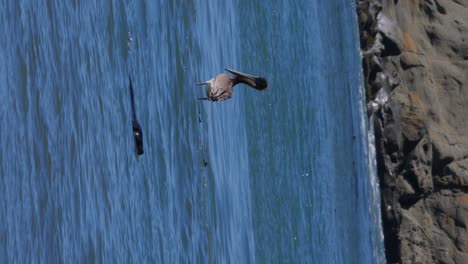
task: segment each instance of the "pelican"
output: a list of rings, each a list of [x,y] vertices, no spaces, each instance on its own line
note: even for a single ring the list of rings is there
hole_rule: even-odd
[[[135,152],[137,156],[141,155],[144,153],[143,146],[143,136],[141,127],[137,119],[135,111],[134,96],[134,95],[131,76],[129,74],[129,86],[131,103],[132,113],[132,128],[134,137],[135,145]]]
[[[197,83],[197,85],[206,85],[206,97],[200,98],[198,100],[220,101],[227,100],[232,96],[233,92],[233,88],[236,84],[241,83],[246,84],[255,89],[260,90],[264,90],[268,88],[268,83],[265,78],[251,75],[225,68],[224,69],[235,76],[230,76],[224,73],[222,73],[207,81],[201,83]]]

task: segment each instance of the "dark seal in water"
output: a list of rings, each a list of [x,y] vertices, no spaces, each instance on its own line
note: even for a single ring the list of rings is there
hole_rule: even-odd
[[[141,155],[144,153],[143,144],[143,135],[141,127],[137,119],[135,110],[134,95],[132,82],[130,74],[129,76],[129,85],[131,102],[132,114],[132,125],[133,133],[135,144],[135,152],[137,155]]]

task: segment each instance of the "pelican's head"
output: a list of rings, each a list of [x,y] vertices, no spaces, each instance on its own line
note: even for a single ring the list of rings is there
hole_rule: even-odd
[[[250,86],[258,90],[265,90],[269,88],[268,86],[268,82],[265,78],[261,77],[256,77],[253,79],[254,85],[252,85]]]
[[[225,68],[225,70],[229,72],[235,76],[234,78],[236,83],[244,83],[250,86],[255,89],[259,90],[263,90],[268,89],[268,80],[267,82],[266,78],[252,75],[232,70],[233,69]]]

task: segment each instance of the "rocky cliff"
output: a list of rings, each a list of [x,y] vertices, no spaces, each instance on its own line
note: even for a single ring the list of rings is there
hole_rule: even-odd
[[[389,263],[468,263],[468,51],[468,0],[356,0],[363,58],[362,64],[365,77],[369,116],[374,124],[376,139],[377,163],[382,199],[382,217],[384,228],[386,257]]]

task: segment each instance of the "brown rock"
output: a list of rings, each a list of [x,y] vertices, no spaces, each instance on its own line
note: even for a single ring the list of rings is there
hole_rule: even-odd
[[[366,94],[369,101],[384,98],[382,94],[388,93],[388,101],[369,102],[376,117],[374,121],[377,156],[377,165],[382,197],[382,215],[387,263],[468,263],[468,73],[468,0],[423,0],[419,1],[369,0],[358,0],[358,13],[365,13],[360,18],[361,46],[364,55],[363,68],[366,85]]]
[[[424,207],[423,202],[420,202],[409,210],[402,209],[402,219],[400,231],[401,247],[401,264],[419,263],[424,264],[433,262],[432,237],[433,233],[431,232],[433,224],[431,216]]]
[[[403,50],[409,53],[415,53],[417,52],[417,48],[412,36],[411,35],[410,33],[406,32],[403,33],[404,42],[404,46]]]
[[[421,61],[418,55],[415,53],[404,51],[401,56],[401,65],[404,70],[405,70],[412,67],[424,67],[424,65]]]
[[[466,263],[466,258],[468,250],[468,234],[467,230],[468,218],[468,194],[461,192],[446,191],[439,194],[435,194],[429,197],[426,201],[426,207],[430,212],[435,232],[433,234],[433,243],[436,255],[436,259],[443,263]]]

